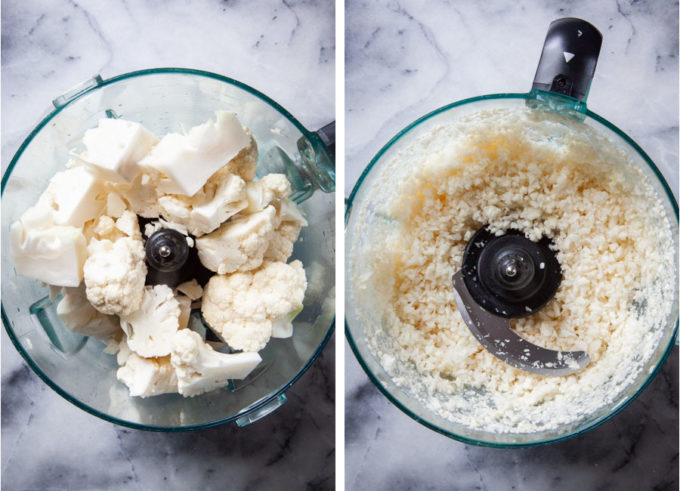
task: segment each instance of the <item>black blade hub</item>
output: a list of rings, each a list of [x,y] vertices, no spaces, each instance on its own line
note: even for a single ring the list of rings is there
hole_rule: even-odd
[[[527,239],[522,232],[511,229],[501,236],[496,236],[485,226],[476,232],[467,245],[464,253],[462,270],[465,283],[473,299],[486,310],[496,315],[507,318],[527,317],[545,305],[554,295],[558,288],[562,278],[561,269],[554,252],[554,244],[547,236],[536,242]]]
[[[165,284],[173,288],[183,282],[196,279],[201,286],[205,285],[213,274],[213,273],[205,268],[199,260],[196,247],[190,247],[187,242],[187,236],[173,229],[162,229],[155,232],[150,236],[145,235],[145,225],[153,221],[153,219],[138,217],[140,228],[145,244],[147,271],[145,285]]]

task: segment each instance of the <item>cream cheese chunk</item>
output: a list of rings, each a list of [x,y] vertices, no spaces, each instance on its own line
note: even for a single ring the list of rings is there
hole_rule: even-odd
[[[98,179],[84,167],[80,166],[56,173],[52,178],[47,188],[40,198],[39,203],[50,207],[54,210],[53,215],[53,222],[58,225],[70,225],[76,227],[82,227],[84,223],[98,216],[106,204],[106,191],[102,181]]]
[[[151,149],[159,141],[154,135],[138,123],[121,119],[101,119],[97,128],[86,130],[83,140],[87,150],[84,154],[76,157],[106,180],[129,183],[135,179],[140,171],[138,163]]]
[[[10,246],[14,261],[14,266],[17,273],[34,278],[45,283],[58,286],[66,286],[75,287],[79,286],[83,278],[83,266],[87,257],[87,244],[80,228],[69,226],[55,225],[44,228],[25,227],[21,220],[12,224],[10,231]]]
[[[159,190],[165,193],[192,196],[202,187],[213,174],[225,165],[250,143],[250,139],[233,113],[218,110],[216,121],[212,120],[190,129],[187,134],[170,133],[165,136],[140,163],[141,167],[151,168],[164,176],[159,183]]]

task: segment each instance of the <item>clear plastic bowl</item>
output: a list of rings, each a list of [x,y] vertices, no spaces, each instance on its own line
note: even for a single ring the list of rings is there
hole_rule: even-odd
[[[55,108],[31,133],[14,156],[2,180],[2,318],[9,337],[28,364],[50,387],[75,405],[97,416],[114,423],[140,429],[173,431],[204,428],[235,420],[241,427],[275,410],[286,401],[285,391],[299,378],[318,356],[332,334],[334,321],[334,166],[325,149],[322,135],[305,129],[293,116],[271,99],[242,83],[208,72],[169,68],[147,70],[125,74],[105,81],[96,77],[54,101]],[[306,214],[309,225],[302,232],[291,259],[301,259],[309,279],[312,273],[317,282],[307,293],[302,312],[295,318],[293,338],[271,340],[261,354],[263,361],[246,380],[232,382],[227,388],[191,398],[170,394],[143,399],[128,396],[127,388],[116,379],[116,357],[102,353],[104,342],[71,333],[58,319],[47,287],[32,279],[17,275],[9,251],[9,227],[24,211],[35,203],[54,173],[64,168],[70,149],[81,150],[83,133],[106,117],[119,117],[139,122],[158,135],[178,131],[209,120],[219,108],[235,112],[242,124],[251,130],[259,146],[258,176],[271,172],[285,172],[293,184],[294,198]],[[200,317],[195,314],[191,322],[200,322]]]
[[[558,441],[587,431],[609,419],[629,404],[649,383],[657,373],[673,347],[678,327],[678,264],[677,260],[678,240],[678,207],[673,195],[659,170],[641,148],[629,137],[605,119],[586,109],[585,103],[577,104],[570,98],[564,98],[537,91],[524,94],[496,94],[463,100],[438,109],[422,117],[402,130],[380,150],[361,175],[348,200],[345,214],[346,228],[345,284],[347,285],[345,318],[346,337],[360,364],[372,381],[389,400],[409,416],[428,428],[465,443],[498,447],[511,447],[535,445]],[[653,354],[638,375],[622,387],[613,401],[584,418],[554,430],[529,433],[499,433],[478,430],[441,417],[422,404],[416,395],[419,389],[415,386],[407,389],[395,382],[371,349],[367,341],[367,327],[362,320],[368,318],[375,324],[381,325],[380,313],[373,311],[373,302],[363,294],[360,301],[355,298],[351,289],[353,271],[352,258],[371,238],[367,231],[382,218],[373,212],[377,204],[385,200],[376,191],[376,180],[381,178],[383,167],[407,147],[409,143],[435,126],[458,121],[461,117],[480,110],[519,107],[528,104],[538,111],[548,110],[570,115],[582,124],[587,125],[626,153],[632,165],[639,169],[648,180],[664,210],[671,228],[672,244],[667,245],[676,250],[674,264],[668,265],[675,279],[675,285],[673,306],[660,334]]]

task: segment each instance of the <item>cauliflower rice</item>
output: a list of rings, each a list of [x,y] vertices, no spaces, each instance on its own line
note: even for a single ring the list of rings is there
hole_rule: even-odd
[[[676,294],[674,286],[675,258],[671,230],[663,208],[646,179],[621,150],[582,123],[554,114],[524,108],[487,110],[470,114],[458,123],[437,123],[385,161],[372,185],[369,197],[359,206],[355,238],[349,245],[348,297],[364,329],[368,345],[394,382],[436,415],[469,428],[493,433],[530,433],[574,426],[613,403],[648,365],[663,336]],[[498,234],[509,228],[521,229],[532,241],[548,235],[554,242],[564,278],[555,296],[544,308],[529,317],[512,321],[512,329],[533,343],[557,350],[586,350],[592,362],[586,369],[569,376],[546,377],[516,369],[491,356],[469,331],[455,307],[451,277],[460,267],[467,240],[486,223]]]

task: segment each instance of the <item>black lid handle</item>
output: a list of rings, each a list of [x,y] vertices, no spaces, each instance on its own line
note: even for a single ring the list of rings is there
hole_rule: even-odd
[[[583,20],[575,18],[561,18],[552,22],[547,33],[542,53],[533,82],[532,89],[554,92],[572,97],[585,102],[595,70],[602,42],[602,35],[594,26]]]

